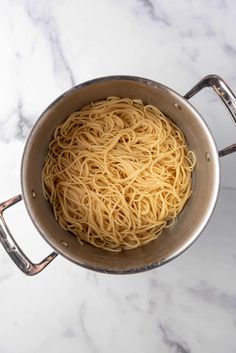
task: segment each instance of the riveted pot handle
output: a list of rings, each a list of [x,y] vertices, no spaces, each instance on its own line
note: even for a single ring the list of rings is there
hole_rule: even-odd
[[[206,76],[195,85],[190,91],[185,94],[184,99],[188,99],[192,97],[202,89],[206,87],[211,87],[224,104],[228,110],[235,124],[236,124],[236,98],[234,94],[222,78],[221,78],[217,75],[210,75]],[[220,151],[219,152],[219,156],[222,157],[231,153],[236,152],[236,144],[227,147]]]
[[[15,263],[21,271],[30,276],[37,274],[43,270],[58,254],[55,252],[53,252],[42,261],[37,264],[32,263],[28,258],[23,252],[14,239],[9,229],[3,216],[4,211],[18,202],[22,200],[21,194],[17,196],[12,198],[0,204],[0,240],[3,246],[11,258]]]

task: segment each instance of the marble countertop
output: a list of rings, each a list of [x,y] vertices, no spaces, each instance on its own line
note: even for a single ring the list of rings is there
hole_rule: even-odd
[[[121,276],[98,274],[79,267],[58,256],[56,260],[38,276],[26,277],[16,267],[0,246],[0,353],[54,353],[63,352],[104,353],[108,352],[151,353],[211,353],[236,353],[236,236],[236,153],[221,160],[222,173],[220,196],[213,216],[207,228],[195,244],[179,258],[161,268],[140,274]],[[1,79],[0,94],[1,98],[0,123],[0,193],[2,201],[20,193],[20,163],[25,142],[33,124],[46,106],[60,94],[74,85],[96,77],[117,74],[126,74],[147,77],[165,84],[182,94],[186,93],[197,81],[207,74],[214,73],[220,75],[236,93],[236,26],[235,22],[236,2],[232,0],[187,1],[141,0],[116,1],[112,0],[50,0],[1,0],[0,5],[0,75]],[[191,100],[207,122],[220,148],[236,142],[236,128],[225,109],[212,92],[206,89]],[[48,254],[51,250],[38,234],[29,219],[22,202],[7,211],[6,219],[16,239],[31,259],[38,261]]]

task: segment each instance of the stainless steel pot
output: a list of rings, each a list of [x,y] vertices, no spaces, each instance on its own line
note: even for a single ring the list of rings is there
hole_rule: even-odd
[[[236,144],[226,148],[218,153],[214,140],[208,128],[200,114],[187,100],[204,87],[211,87],[224,103],[236,124],[236,98],[224,81],[216,75],[209,75],[204,78],[184,96],[161,84],[144,78],[125,76],[116,76],[100,78],[79,85],[69,90],[53,102],[42,114],[34,126],[26,143],[22,161],[21,176],[22,194],[0,204],[0,239],[4,247],[17,266],[27,275],[33,275],[38,273],[48,265],[59,253],[76,264],[94,270],[106,273],[132,273],[144,271],[160,266],[173,259],[184,251],[196,240],[207,224],[214,209],[217,199],[220,178],[219,157],[236,151]],[[196,169],[193,176],[193,191],[192,196],[178,217],[173,227],[164,230],[160,237],[143,247],[118,253],[113,253],[85,244],[81,245],[74,236],[63,230],[56,221],[49,205],[43,196],[41,181],[41,173],[50,140],[54,130],[68,115],[93,101],[103,99],[109,96],[116,96],[142,99],[145,104],[156,105],[182,129],[186,137],[191,150],[195,152],[197,161]],[[5,210],[22,199],[22,197],[32,221],[39,232],[55,251],[38,264],[33,264],[20,248],[12,236],[3,216]]]

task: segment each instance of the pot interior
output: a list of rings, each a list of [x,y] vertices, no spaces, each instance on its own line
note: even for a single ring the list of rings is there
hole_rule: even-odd
[[[219,186],[219,165],[218,154],[212,136],[200,115],[183,97],[161,84],[141,78],[125,76],[114,76],[93,80],[69,90],[48,107],[34,126],[26,144],[22,162],[21,178],[23,197],[31,219],[40,233],[56,251],[75,263],[94,270],[113,273],[130,273],[150,269],[169,261],[184,251],[198,236],[207,224],[215,205]],[[137,249],[124,251],[116,253],[96,248],[88,244],[81,245],[72,234],[62,229],[56,221],[49,204],[44,198],[42,190],[41,174],[49,143],[55,128],[73,112],[93,101],[103,99],[110,96],[128,97],[142,99],[143,103],[156,106],[179,126],[185,134],[189,147],[196,154],[197,162],[193,176],[192,195],[172,227],[164,230],[158,238],[150,243]]]

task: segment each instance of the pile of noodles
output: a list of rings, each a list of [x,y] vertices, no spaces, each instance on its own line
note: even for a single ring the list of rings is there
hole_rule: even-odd
[[[89,243],[97,247],[113,251],[135,248],[146,244],[159,236],[163,229],[172,225],[176,217],[184,206],[191,193],[191,176],[195,163],[195,156],[193,152],[189,151],[182,131],[159,110],[151,105],[144,105],[142,101],[125,98],[110,97],[104,100],[93,103],[70,115],[55,131],[48,152],[43,169],[42,178],[44,194],[51,205],[56,219],[62,227],[76,235],[80,241]]]

